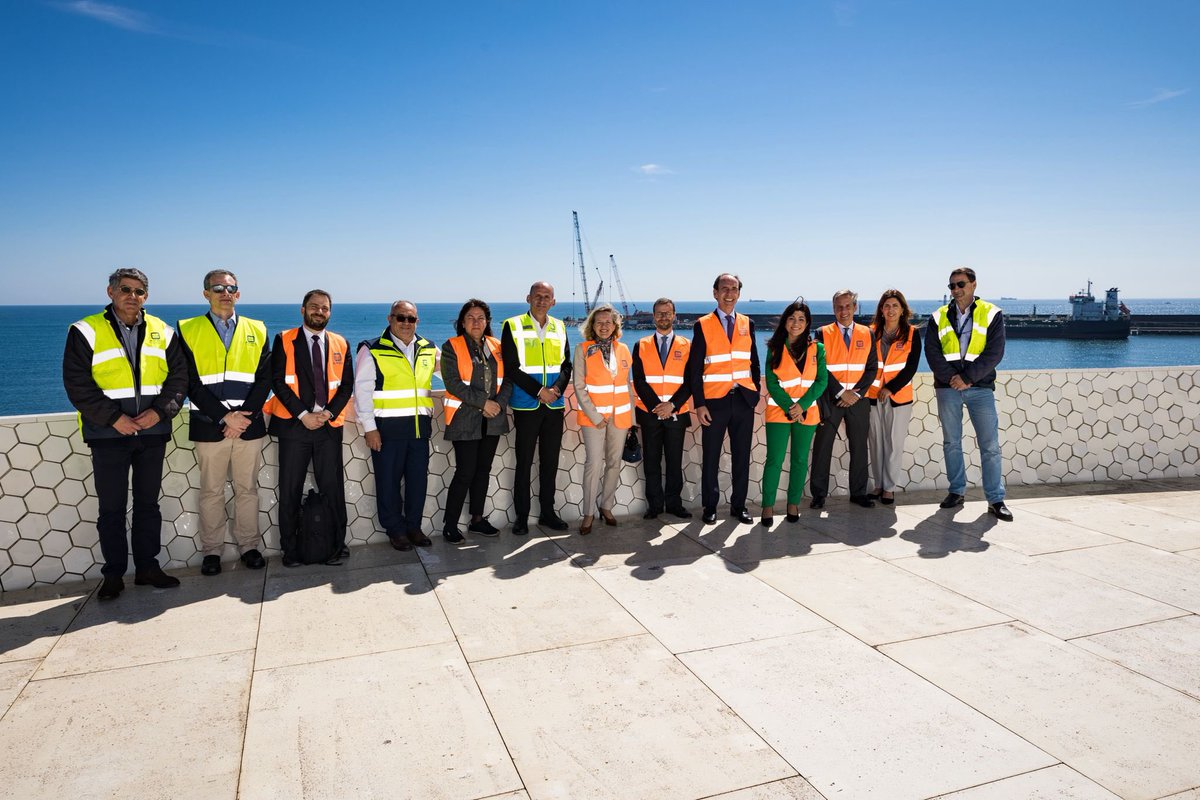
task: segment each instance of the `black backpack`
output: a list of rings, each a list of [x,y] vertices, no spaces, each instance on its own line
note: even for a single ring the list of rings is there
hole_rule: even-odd
[[[305,564],[325,563],[336,557],[340,547],[337,532],[337,523],[325,497],[311,488],[302,504],[297,542],[297,554],[300,561]]]

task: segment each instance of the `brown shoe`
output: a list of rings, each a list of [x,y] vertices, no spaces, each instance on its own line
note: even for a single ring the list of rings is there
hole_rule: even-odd
[[[611,526],[617,526],[618,524],[617,520],[610,510],[600,509],[601,516],[605,524]]]
[[[592,531],[594,517],[590,515],[583,517],[579,531],[580,535],[589,535]]]

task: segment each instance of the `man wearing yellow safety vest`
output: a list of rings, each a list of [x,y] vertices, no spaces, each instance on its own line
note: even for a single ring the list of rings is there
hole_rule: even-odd
[[[177,327],[188,357],[190,410],[189,432],[200,471],[199,530],[203,560],[200,573],[210,576],[221,573],[221,554],[225,543],[227,523],[225,485],[232,482],[234,506],[233,530],[242,561],[249,569],[262,569],[266,563],[260,551],[258,475],[266,429],[262,411],[271,387],[269,345],[265,324],[234,312],[240,292],[234,273],[218,268],[204,276],[204,295],[210,306],[207,314],[180,321]]]
[[[539,525],[554,530],[566,530],[568,526],[555,511],[555,488],[563,431],[565,402],[563,394],[571,379],[572,364],[566,329],[562,320],[549,316],[549,311],[555,304],[554,286],[540,280],[533,284],[527,297],[529,312],[506,319],[502,326],[501,347],[506,379],[514,382],[510,405],[514,414],[516,460],[513,491],[513,500],[516,519],[513,528],[514,535],[528,535],[528,518],[531,508],[531,472],[535,448],[539,456]]]
[[[166,444],[172,434],[172,420],[182,406],[188,383],[186,358],[175,331],[164,321],[142,311],[148,296],[148,277],[139,269],[121,268],[110,274],[107,290],[110,306],[73,324],[68,332],[63,359],[63,382],[69,400],[78,411],[83,439],[91,449],[93,478],[98,502],[97,532],[104,561],[98,599],[113,600],[123,591],[130,544],[135,568],[135,584],[166,588],[180,585],[177,578],[164,574],[156,559],[161,547],[161,515],[158,504]],[[133,516],[129,540],[126,535],[126,512],[132,471]]]
[[[953,301],[935,311],[926,325],[925,342],[926,359],[933,373],[939,418],[943,429],[943,449],[949,481],[949,493],[939,506],[952,509],[965,503],[966,475],[962,444],[962,422],[964,406],[970,416],[980,452],[983,486],[990,513],[1001,521],[1011,521],[1014,517],[1005,504],[1005,491],[995,398],[996,369],[1003,357],[1005,346],[1005,328],[1001,308],[975,297],[976,275],[972,268],[957,268],[951,273],[948,286]]]
[[[397,300],[391,306],[387,327],[379,337],[360,343],[355,364],[355,410],[371,455],[375,477],[378,518],[394,549],[406,551],[415,546],[428,547],[432,542],[422,530],[428,478],[429,452],[433,412],[432,377],[438,368],[439,351],[435,344],[415,333],[419,319],[417,307],[407,300]]]

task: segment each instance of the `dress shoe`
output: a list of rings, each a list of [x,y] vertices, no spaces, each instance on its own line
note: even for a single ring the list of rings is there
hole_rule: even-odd
[[[943,509],[948,509],[963,505],[965,498],[963,495],[950,492],[940,503],[939,507]]]
[[[799,522],[800,518],[800,514],[794,514],[788,513],[785,517],[786,521],[790,523],[795,523]]]
[[[221,572],[221,563],[220,556],[216,555],[208,555],[204,556],[201,568],[201,574],[207,576],[215,576]]]
[[[468,531],[487,537],[493,537],[498,536],[499,530],[486,519],[482,519],[476,522],[471,522],[468,526]]]
[[[388,538],[392,548],[398,551],[406,552],[412,550],[412,545],[406,536],[398,534],[389,534]]]
[[[443,530],[442,534],[443,538],[447,543],[454,544],[462,544],[467,540],[457,527],[451,527]]]
[[[295,558],[293,558],[287,555],[283,555],[281,559],[282,565],[286,568],[294,568],[302,566],[302,562]]]
[[[580,535],[588,535],[592,532],[593,524],[593,517],[589,515],[584,517],[581,523],[579,531]]]
[[[819,510],[824,508],[825,504],[825,497],[814,497],[810,502],[810,508]]]
[[[716,523],[716,513],[715,509],[706,509],[703,510],[702,519],[704,524],[710,525]]]
[[[889,506],[894,504],[895,500],[894,495],[890,497],[885,496],[884,497],[882,493],[879,497],[879,502],[883,504]]]
[[[569,525],[556,514],[552,513],[551,514],[540,516],[538,520],[538,524],[543,527],[558,531],[564,531],[569,529]]]
[[[769,529],[772,527],[774,520],[773,516],[763,516],[760,520],[760,525],[765,529]]]
[[[180,583],[179,579],[164,573],[159,565],[155,564],[142,570],[135,572],[135,585],[149,585],[155,588],[169,588],[178,587]]]
[[[609,526],[617,526],[618,522],[614,515],[609,511],[604,509],[600,509],[600,514],[605,524]]]
[[[740,510],[731,513],[731,518],[742,524],[754,524],[754,518],[750,516],[744,508]]]
[[[1000,502],[989,504],[989,512],[999,520],[1008,522],[1013,521],[1014,518],[1012,513],[1002,501]]]
[[[794,523],[798,522],[800,518],[799,513],[799,505],[788,504],[787,511],[785,518],[789,523]]]
[[[125,588],[123,580],[120,576],[114,576],[110,575],[104,577],[97,594],[98,600],[111,600],[117,598]]]
[[[675,506],[677,507],[668,508],[667,512],[678,518],[685,519],[691,519],[694,515],[682,506]]]
[[[408,540],[413,546],[424,547],[429,547],[432,543],[430,539],[419,529],[412,529],[407,531],[406,535]]]
[[[512,532],[514,535],[523,536],[529,533],[528,523],[525,521],[519,521],[513,525]]]
[[[876,504],[874,500],[868,495],[851,497],[850,500],[852,503],[864,508],[874,508]]]
[[[336,558],[341,559],[348,558],[350,555],[350,551],[347,545],[343,544],[339,549]]]
[[[261,569],[266,566],[266,561],[260,552],[256,549],[251,549],[241,555],[241,560],[246,567],[253,570]]]
[[[643,519],[648,520],[652,520],[658,517],[660,512],[652,510],[647,510],[643,515]]]

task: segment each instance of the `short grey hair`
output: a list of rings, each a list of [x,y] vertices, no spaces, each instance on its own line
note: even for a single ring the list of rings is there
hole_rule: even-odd
[[[833,294],[832,303],[836,304],[839,298],[850,296],[855,304],[856,306],[858,303],[858,293],[848,289],[840,289]]]
[[[134,268],[118,268],[110,274],[108,281],[109,287],[112,291],[118,291],[122,278],[131,278],[140,281],[143,285],[148,294],[149,284],[147,276],[141,270]]]
[[[233,279],[235,285],[238,281],[237,276],[231,271],[227,269],[215,269],[210,271],[204,276],[203,287],[206,291],[210,289],[212,280],[219,276],[226,275]]]

